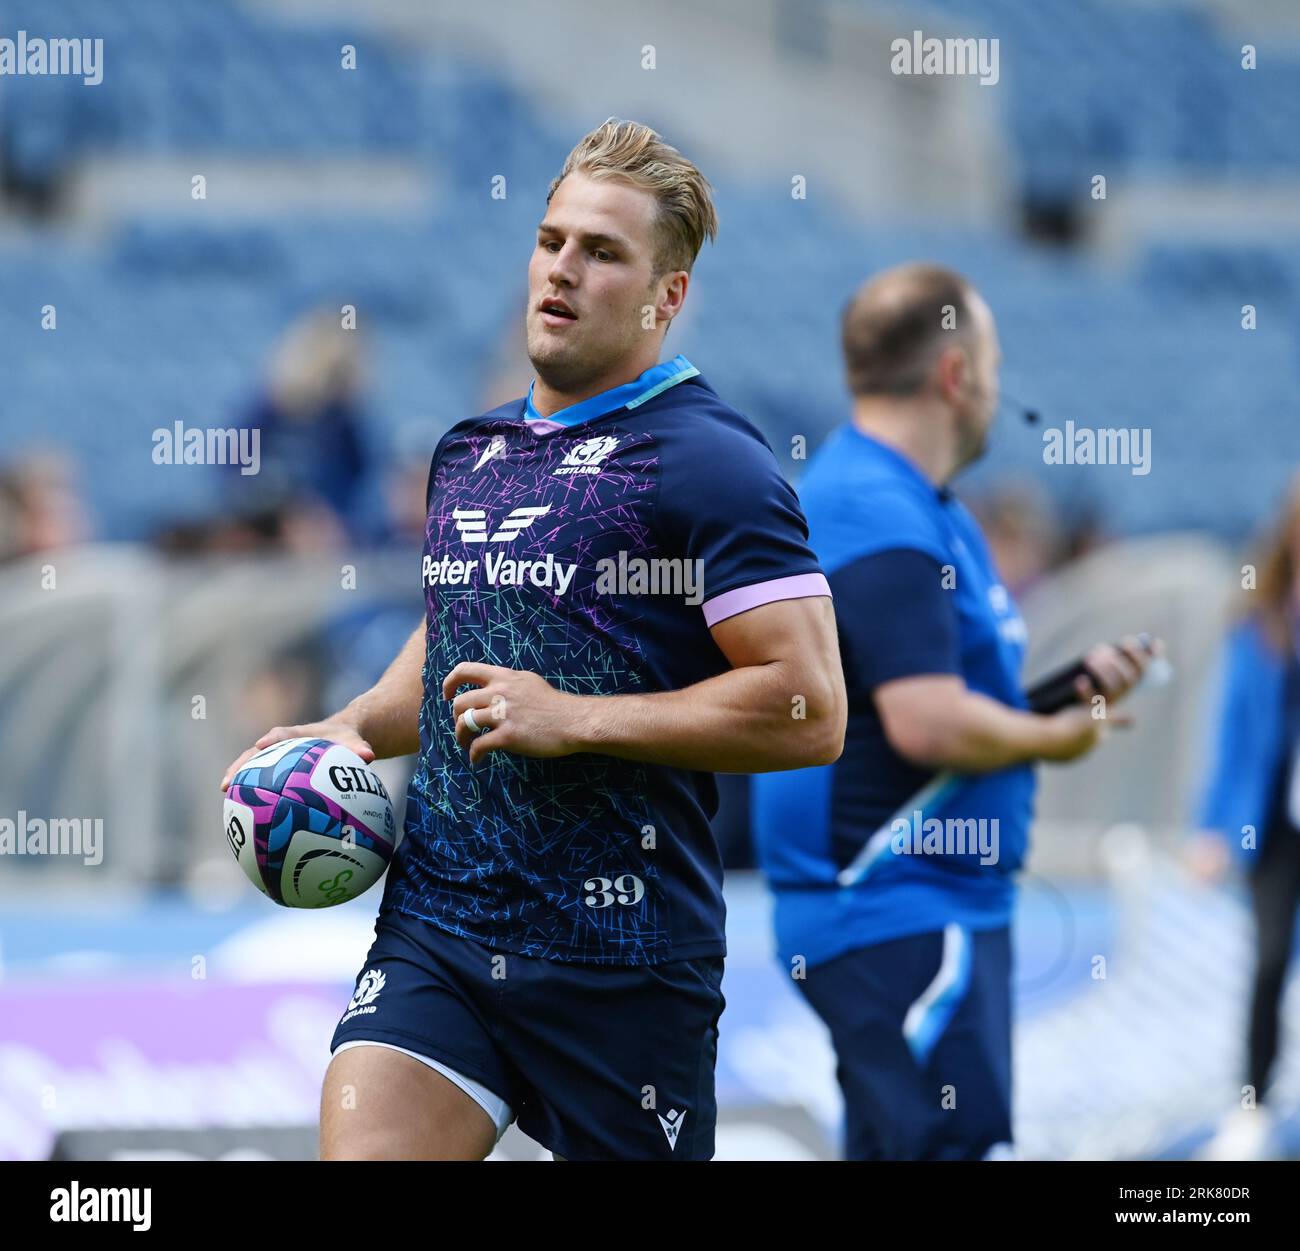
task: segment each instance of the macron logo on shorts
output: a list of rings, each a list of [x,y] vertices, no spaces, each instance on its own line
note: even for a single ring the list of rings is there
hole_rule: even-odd
[[[675,1150],[680,1128],[686,1114],[686,1111],[680,1112],[671,1109],[666,1116],[657,1116],[668,1141],[671,1150]]]

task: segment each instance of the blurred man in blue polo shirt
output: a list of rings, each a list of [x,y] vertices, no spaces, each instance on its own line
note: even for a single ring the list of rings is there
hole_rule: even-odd
[[[1017,870],[1024,858],[1033,805],[1035,760],[1069,761],[1086,754],[1120,718],[1105,711],[1139,679],[1147,660],[1135,641],[1095,647],[1085,659],[1097,682],[1079,679],[1080,702],[1048,716],[1029,713],[1019,680],[1026,626],[994,569],[978,525],[945,484],[981,454],[998,405],[999,344],[991,311],[963,277],[934,265],[912,264],[878,275],[859,291],[843,314],[843,347],[854,412],[814,456],[799,488],[814,546],[833,589],[850,709],[844,752],[835,765],[753,778],[758,855],[774,890],[778,955],[832,1034],[846,1107],[846,1155],[853,1159],[977,1158],[1008,1153],[1010,1141],[1010,926]]]

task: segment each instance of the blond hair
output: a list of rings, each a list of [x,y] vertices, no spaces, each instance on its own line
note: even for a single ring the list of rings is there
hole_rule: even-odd
[[[653,194],[659,206],[656,224],[655,276],[674,270],[690,271],[705,239],[714,240],[718,224],[710,186],[698,168],[648,126],[635,122],[610,118],[581,139],[569,154],[558,176],[553,179],[547,195],[548,205],[563,179],[576,171],[594,179],[618,178]]]

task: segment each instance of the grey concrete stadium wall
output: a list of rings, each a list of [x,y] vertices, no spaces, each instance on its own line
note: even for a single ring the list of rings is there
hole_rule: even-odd
[[[1132,728],[1115,730],[1096,752],[1080,762],[1041,768],[1032,864],[1048,872],[1090,877],[1101,875],[1100,839],[1106,830],[1122,822],[1146,826],[1157,842],[1168,844],[1183,837],[1204,756],[1210,683],[1234,588],[1240,586],[1240,571],[1225,547],[1196,535],[1161,535],[1107,545],[1039,584],[1021,605],[1031,634],[1025,674],[1027,683],[1082,654],[1090,645],[1145,630],[1164,639],[1174,676],[1166,687],[1134,691],[1126,705],[1137,721]]]

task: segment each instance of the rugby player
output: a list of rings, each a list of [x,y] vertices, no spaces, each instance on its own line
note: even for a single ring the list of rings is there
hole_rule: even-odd
[[[535,376],[527,395],[452,427],[439,442],[431,463],[422,583],[427,617],[377,684],[324,723],[271,729],[254,749],[303,734],[335,739],[369,759],[420,752],[409,790],[404,839],[389,870],[373,943],[334,1037],[322,1095],[321,1158],[485,1158],[512,1119],[560,1159],[710,1159],[714,1143],[714,1070],[725,946],[721,864],[708,822],[717,805],[713,773],[797,768],[832,762],[842,749],[846,704],[828,584],[808,546],[801,508],[762,436],[682,356],[660,361],[665,334],[686,301],[694,259],[717,225],[710,188],[698,169],[645,125],[609,120],[580,141],[553,182],[528,269],[527,345]]]

